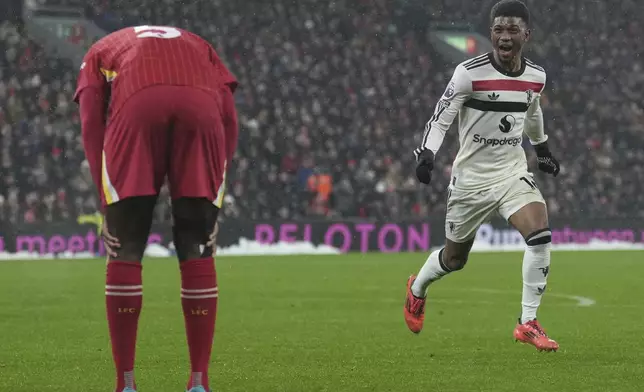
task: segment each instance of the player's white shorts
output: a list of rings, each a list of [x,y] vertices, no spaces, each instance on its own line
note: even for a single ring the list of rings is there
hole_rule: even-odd
[[[450,186],[447,207],[445,226],[446,238],[454,242],[461,243],[474,238],[479,227],[491,218],[492,214],[496,212],[507,221],[512,215],[526,205],[535,202],[546,203],[542,195],[534,182],[532,173],[526,173],[512,177],[490,189],[482,191],[466,191]]]

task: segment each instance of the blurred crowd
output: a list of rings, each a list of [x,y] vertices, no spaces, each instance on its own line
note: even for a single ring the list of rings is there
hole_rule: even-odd
[[[321,2],[313,0],[241,1],[220,0],[181,2],[170,0],[37,0],[41,2],[85,7],[99,25],[105,21],[180,26],[199,34],[212,43],[242,83],[237,95],[241,129],[238,154],[230,170],[225,215],[253,219],[317,217],[369,217],[379,219],[426,216],[443,212],[451,164],[458,147],[456,128],[448,135],[437,159],[435,181],[428,187],[416,183],[412,153],[453,70],[428,43],[426,31],[435,23],[463,22],[487,36],[489,0],[472,7],[470,0],[444,0],[431,2],[370,0]],[[548,70],[548,83],[542,104],[551,148],[562,163],[562,173],[555,179],[536,174],[552,215],[578,217],[644,216],[644,148],[642,141],[644,126],[644,74],[642,70],[644,3],[633,0],[613,1],[583,1],[527,0],[533,14],[533,36],[527,56]],[[51,220],[95,211],[97,202],[83,157],[76,106],[71,101],[77,72],[64,60],[47,58],[16,21],[0,22],[0,196],[0,219],[13,222]],[[157,220],[167,219],[169,205],[165,192],[157,212]],[[533,151],[527,146],[530,166],[536,170]]]
[[[63,60],[47,57],[39,46],[29,40],[16,24],[5,21],[0,23],[0,105],[0,221],[19,222],[53,221],[96,210],[96,198],[91,187],[87,170],[82,170],[84,157],[79,135],[77,109],[71,98],[76,76],[71,64]]]

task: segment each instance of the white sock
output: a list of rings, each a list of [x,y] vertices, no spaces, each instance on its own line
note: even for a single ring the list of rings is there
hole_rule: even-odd
[[[452,271],[445,268],[441,260],[443,251],[442,249],[433,252],[429,255],[425,263],[419,272],[416,279],[413,283],[411,289],[414,296],[421,298],[425,297],[428,286],[433,282],[438,280]]]
[[[537,318],[537,310],[540,304],[542,296],[546,289],[547,277],[549,272],[551,244],[549,241],[546,243],[537,245],[527,246],[524,254],[522,271],[523,277],[522,309],[521,322],[522,324],[526,322]],[[550,237],[550,232],[548,231],[546,236]]]

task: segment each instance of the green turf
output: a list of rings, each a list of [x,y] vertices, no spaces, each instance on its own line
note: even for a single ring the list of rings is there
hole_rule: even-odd
[[[212,374],[214,391],[261,391],[334,392],[377,391],[408,392],[419,391],[636,391],[644,389],[644,361],[642,332],[644,301],[644,254],[639,252],[554,252],[551,274],[540,317],[548,332],[562,344],[559,353],[537,353],[533,348],[514,343],[511,333],[520,308],[521,254],[473,254],[467,268],[430,288],[426,328],[418,337],[407,331],[401,314],[406,277],[422,265],[424,254],[224,258],[218,260],[220,300]],[[112,392],[113,375],[104,311],[104,262],[97,260],[0,262],[0,392],[62,391],[71,392]],[[139,392],[181,392],[187,375],[187,353],[180,310],[178,268],[172,260],[147,259],[144,266],[144,307],[140,326],[137,365]],[[598,303],[589,307],[580,307],[565,295],[589,296]]]

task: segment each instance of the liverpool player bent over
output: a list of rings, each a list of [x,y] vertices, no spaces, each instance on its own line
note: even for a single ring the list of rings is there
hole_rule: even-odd
[[[219,209],[222,205],[226,168],[233,156],[237,141],[237,119],[232,95],[238,83],[208,43],[190,32],[172,27],[141,26],[118,31],[103,38],[90,48],[81,67],[75,101],[80,103],[83,142],[93,178],[103,201],[106,226],[120,245],[108,256],[106,290],[107,316],[116,371],[116,392],[135,392],[134,366],[137,325],[142,306],[142,259],[150,229],[157,196],[167,176],[172,199],[173,235],[181,271],[181,296],[191,363],[191,372],[187,388],[191,392],[209,391],[208,369],[214,333],[218,291],[211,241]]]
[[[454,163],[449,187],[445,227],[447,240],[444,248],[430,254],[417,276],[411,276],[407,283],[407,294],[404,312],[406,323],[412,332],[419,333],[423,327],[426,291],[430,285],[443,277],[464,268],[478,228],[496,211],[521,233],[527,245],[523,260],[523,280],[522,313],[513,334],[517,340],[534,345],[539,350],[556,351],[559,345],[547,336],[536,316],[549,274],[551,237],[545,202],[532,176],[528,171],[525,153],[522,147],[522,133],[527,134],[537,154],[539,169],[555,176],[559,173],[559,163],[551,156],[543,126],[543,118],[539,101],[545,85],[546,75],[543,69],[521,55],[523,48],[530,37],[528,8],[519,0],[502,0],[494,6],[491,12],[491,35],[494,51],[459,64],[444,94],[438,103],[433,116],[427,124],[421,146],[414,151],[417,161],[417,176],[420,182],[428,184],[431,179],[434,157],[455,117],[459,114],[459,132],[460,148]]]

